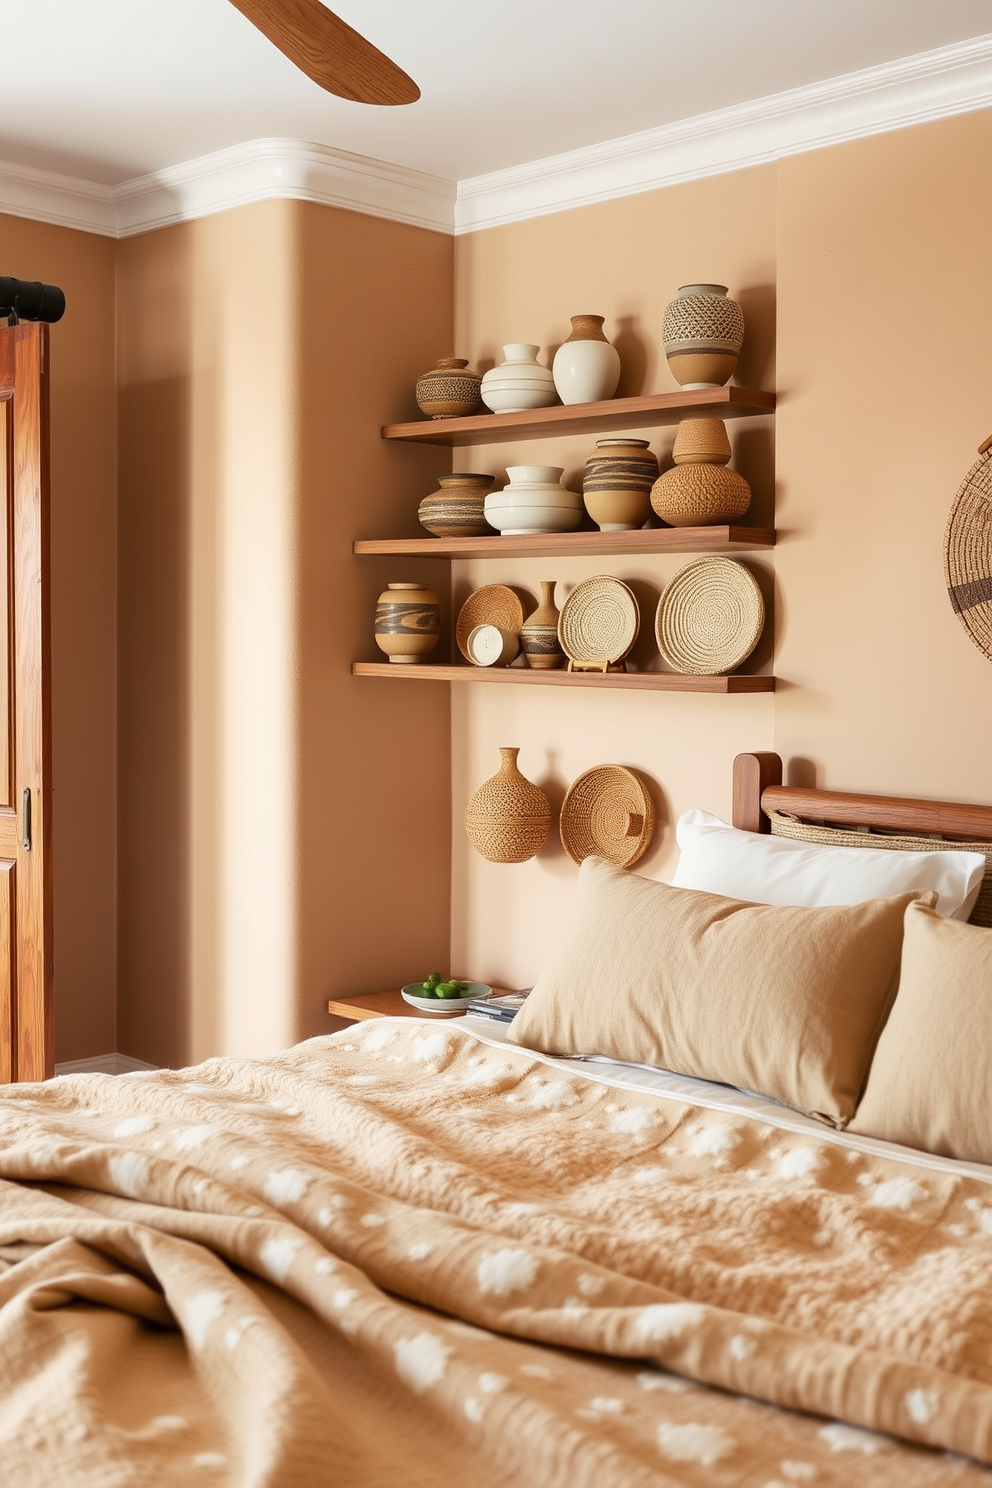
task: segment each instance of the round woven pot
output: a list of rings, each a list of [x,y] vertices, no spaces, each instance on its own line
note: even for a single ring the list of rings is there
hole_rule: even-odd
[[[718,465],[726,465],[731,457],[731,446],[724,422],[720,419],[684,419],[679,424],[672,453],[673,459],[676,465],[708,463]]]
[[[735,521],[746,512],[751,500],[751,492],[747,481],[736,472],[717,464],[683,464],[665,472],[651,489],[651,504],[657,515],[672,526],[679,527],[719,525]]]
[[[558,624],[559,612],[554,603],[555,581],[540,581],[541,601],[537,608],[527,617],[520,631],[521,647],[529,667],[533,669],[558,669],[564,664],[565,657],[558,638]]]
[[[484,505],[486,496],[493,484],[494,477],[486,474],[464,472],[440,475],[438,481],[440,489],[423,498],[418,509],[418,519],[428,532],[438,536],[474,536],[491,535],[493,530],[485,519]]]
[[[539,346],[525,343],[510,343],[502,347],[504,361],[487,372],[482,378],[481,389],[482,400],[488,408],[497,413],[520,411],[552,405],[558,401],[552,371],[537,361]]]
[[[737,560],[708,556],[696,560],[679,570],[661,596],[656,616],[656,637],[662,657],[676,672],[694,675],[716,675],[730,673],[750,655],[760,638],[764,621],[764,602],[759,586],[747,568]]]
[[[584,314],[571,317],[571,333],[555,354],[552,369],[556,390],[563,404],[569,405],[610,399],[615,393],[621,370],[620,357],[603,332],[604,316]]]
[[[968,473],[957,493],[948,518],[944,541],[944,573],[949,598],[954,611],[969,637],[983,655],[992,660],[992,437],[979,448],[980,458]]]
[[[744,318],[740,305],[728,298],[726,286],[711,284],[695,284],[680,287],[676,298],[666,308],[663,319],[663,339],[669,366],[677,382],[687,390],[726,384],[734,370],[744,337]]]
[[[375,614],[375,642],[392,663],[407,664],[419,663],[436,647],[440,634],[440,607],[438,598],[423,583],[391,583],[378,597]]]
[[[586,460],[583,482],[583,497],[586,510],[602,531],[634,530],[643,526],[650,513],[650,491],[658,475],[658,460],[649,448],[647,440],[617,437],[597,440],[595,452]]]
[[[639,610],[635,596],[625,584],[609,575],[599,575],[579,583],[567,597],[560,612],[558,630],[559,640],[565,653],[572,662],[582,665],[615,663],[623,659],[634,644],[639,630]]]
[[[652,838],[655,816],[653,801],[644,783],[633,771],[618,765],[603,765],[584,772],[568,789],[561,809],[560,830],[562,845],[576,864],[594,854],[622,867],[632,866],[643,854]]]
[[[501,769],[478,788],[467,804],[464,821],[469,843],[490,862],[521,863],[535,856],[546,840],[551,823],[551,808],[547,797],[538,787],[524,777],[517,767],[518,748],[500,747]]]
[[[468,359],[449,357],[439,359],[435,368],[421,375],[416,383],[415,396],[420,410],[432,418],[469,416],[485,412],[480,390],[482,378],[481,374],[468,369]]]

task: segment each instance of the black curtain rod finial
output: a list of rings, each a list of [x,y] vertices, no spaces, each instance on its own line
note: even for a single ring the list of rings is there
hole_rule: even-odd
[[[66,306],[65,294],[60,288],[38,282],[20,280],[15,278],[0,276],[0,315],[6,315],[12,325],[21,320],[53,323],[62,319]]]

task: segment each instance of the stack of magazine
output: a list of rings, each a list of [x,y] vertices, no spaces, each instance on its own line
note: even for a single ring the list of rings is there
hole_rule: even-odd
[[[524,1002],[530,989],[486,998],[473,999],[467,1004],[466,1011],[470,1017],[480,1017],[492,1021],[505,1024],[510,1023]]]

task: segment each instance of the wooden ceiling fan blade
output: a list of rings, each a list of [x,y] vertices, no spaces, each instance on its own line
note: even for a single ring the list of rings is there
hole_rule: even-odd
[[[382,52],[317,0],[231,0],[232,4],[292,62],[323,89],[348,100],[376,105],[400,105],[416,102],[421,95],[417,84]]]

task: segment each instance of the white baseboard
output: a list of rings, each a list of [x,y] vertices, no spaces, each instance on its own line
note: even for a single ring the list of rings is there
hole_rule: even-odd
[[[160,1067],[117,1052],[114,1052],[79,1060],[57,1063],[55,1067],[56,1076],[80,1073],[95,1072],[117,1075],[135,1072],[155,1070]]]

